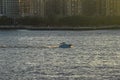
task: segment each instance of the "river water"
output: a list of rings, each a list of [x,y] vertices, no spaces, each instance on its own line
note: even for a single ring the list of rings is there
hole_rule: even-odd
[[[119,80],[120,78],[120,30],[105,30],[85,31],[44,31],[14,30],[3,30],[5,31],[0,31],[0,80]],[[45,46],[58,45],[62,42],[72,43],[75,46],[72,48],[65,49],[57,48],[48,48]]]

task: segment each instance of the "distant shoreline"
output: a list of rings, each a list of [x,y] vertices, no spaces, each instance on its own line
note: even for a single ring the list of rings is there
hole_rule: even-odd
[[[36,26],[32,26],[20,25],[15,26],[13,25],[8,26],[10,25],[1,25],[0,28],[0,30],[6,30],[19,29],[33,30],[109,30],[120,29],[120,25],[116,25],[106,26],[94,26],[84,27],[86,26],[82,27],[54,27],[56,26],[53,27],[49,26],[51,27],[47,26],[43,27]]]

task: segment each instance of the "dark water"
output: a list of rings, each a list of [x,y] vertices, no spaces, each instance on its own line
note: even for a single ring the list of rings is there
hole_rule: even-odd
[[[9,31],[0,31],[0,80],[119,80],[120,78],[120,30],[111,30],[85,31],[37,31],[17,30],[13,30]],[[48,48],[45,46],[57,45],[63,41],[68,43],[72,43],[74,46],[74,48],[65,49],[57,48]]]

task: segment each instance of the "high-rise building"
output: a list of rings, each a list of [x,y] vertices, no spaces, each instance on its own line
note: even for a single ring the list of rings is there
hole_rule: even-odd
[[[45,15],[48,16],[65,16],[66,14],[66,0],[46,0],[45,5]]]
[[[96,9],[97,11],[96,6],[97,6],[96,1],[98,0],[89,0],[91,1],[86,0],[82,0],[82,15],[89,16],[95,16],[96,14]]]
[[[67,16],[66,12],[67,13],[66,9],[67,11],[67,4],[66,6],[67,0],[59,0],[58,4],[59,2],[58,6],[59,5],[58,9],[59,11],[59,15],[63,16]]]
[[[97,16],[106,16],[106,4],[107,4],[106,0],[96,0],[96,7],[95,5],[96,9],[95,14]]]
[[[20,12],[22,16],[39,16],[43,17],[44,15],[45,10],[44,12],[45,8],[45,0],[20,0],[20,5],[19,3],[20,7]]]
[[[76,15],[91,16],[120,16],[120,0],[19,0],[20,4],[19,3],[20,7],[20,12],[22,16],[39,16],[43,17],[48,16],[72,16]],[[3,0],[6,1],[10,1],[8,0]]]
[[[30,14],[30,0],[19,0],[19,8],[20,12],[19,10],[21,16],[24,17],[25,16],[29,16]]]
[[[2,0],[0,0],[0,15],[2,15]]]
[[[0,0],[0,13],[4,15],[5,16],[10,17],[14,17],[14,18],[19,16],[19,0]]]
[[[2,0],[0,0],[0,16],[4,15],[3,14],[3,9]]]
[[[96,15],[99,16],[120,16],[120,0],[96,0]]]
[[[66,7],[66,12],[68,16],[81,15],[81,9],[82,11],[81,7],[82,9],[82,4],[81,0],[66,0],[66,5],[67,9]]]
[[[45,7],[46,11],[45,14],[46,12],[46,16],[53,16],[51,15],[56,16],[54,15],[59,16],[68,16],[81,15],[81,3],[82,5],[81,0],[46,0],[46,9]]]
[[[44,17],[44,14],[45,10],[44,12],[45,4],[45,0],[31,0],[30,3],[30,14],[33,16],[39,16]]]
[[[55,17],[56,11],[56,0],[46,0],[45,5],[45,15],[48,16],[53,16],[54,15]]]
[[[106,5],[106,15],[109,16],[120,16],[120,0],[106,0],[107,4]]]

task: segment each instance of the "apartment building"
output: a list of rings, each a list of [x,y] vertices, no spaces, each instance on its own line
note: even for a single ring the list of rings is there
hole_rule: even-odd
[[[66,11],[67,16],[81,15],[82,5],[82,4],[81,0],[66,0],[66,8],[67,6]]]
[[[0,16],[4,15],[3,14],[3,9],[2,0],[0,0]]]
[[[30,14],[33,16],[39,16],[43,17],[44,15],[45,10],[44,12],[45,9],[45,0],[31,0],[30,3]]]
[[[96,15],[99,16],[120,16],[120,0],[96,0]]]
[[[106,4],[107,2],[106,7],[106,15],[109,16],[120,16],[120,0],[106,0]]]
[[[45,5],[45,15],[48,16],[61,16],[61,17],[66,15],[66,2],[68,1],[64,0],[46,0]]]
[[[96,6],[95,15],[98,16],[106,16],[106,12],[107,6],[106,8],[107,1],[105,0],[96,0],[96,1],[95,5],[96,3],[95,8]]]
[[[30,0],[19,0],[19,12],[22,17],[26,16],[30,16]]]
[[[3,15],[10,17],[18,17],[20,15],[24,17],[25,16],[38,16],[42,17],[51,16],[58,16],[62,17],[67,16],[73,16],[77,15],[88,16],[120,16],[120,0],[0,0],[0,16]]]
[[[17,0],[0,0],[0,14],[8,17],[19,17],[19,1]]]
[[[43,17],[45,13],[44,14],[45,10],[44,12],[45,8],[45,0],[20,0],[19,2],[20,8],[20,12],[21,16],[24,16],[22,17],[27,16],[42,16]]]
[[[97,6],[96,2],[97,3],[96,1],[98,0],[89,0],[91,1],[87,0],[82,0],[82,9],[81,7],[82,11],[82,15],[87,16],[95,16],[97,11],[97,7],[95,6]]]

